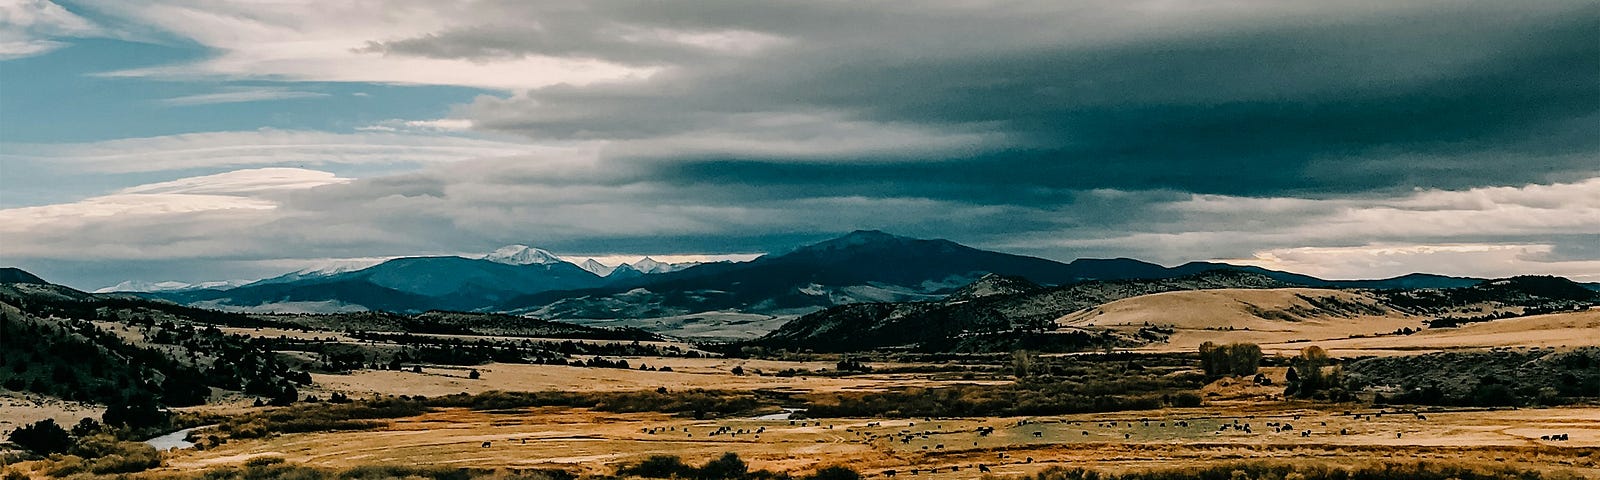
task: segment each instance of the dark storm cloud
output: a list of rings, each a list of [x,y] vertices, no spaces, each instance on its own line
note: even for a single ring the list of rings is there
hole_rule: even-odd
[[[986,152],[933,152],[920,162],[846,154],[843,162],[812,162],[801,156],[743,155],[738,146],[682,151],[641,149],[626,156],[649,159],[668,182],[763,185],[762,192],[782,194],[790,184],[842,193],[883,192],[878,181],[892,179],[891,192],[938,197],[970,191],[986,202],[982,189],[1163,189],[1247,195],[1310,195],[1419,187],[1448,188],[1581,179],[1597,171],[1590,153],[1600,149],[1600,137],[1593,134],[1600,110],[1599,6],[1591,4],[1539,4],[1517,9],[1466,5],[1329,19],[1285,26],[1245,24],[1232,29],[1124,40],[1109,45],[1019,44],[955,55],[942,52],[851,50],[873,35],[853,31],[844,41],[805,37],[758,60],[692,65],[640,84],[547,88],[508,100],[484,99],[473,109],[481,126],[543,138],[577,137],[635,141],[721,129],[757,134],[770,133],[738,122],[770,113],[823,110],[873,125],[916,125],[935,137],[949,132],[989,132],[1005,140],[981,146]],[[900,26],[878,40],[900,46],[896,33],[918,39]],[[1505,169],[1509,162],[1536,165],[1532,168]],[[1023,203],[1037,200],[1025,194],[1008,200]],[[949,34],[982,35],[969,27]]]

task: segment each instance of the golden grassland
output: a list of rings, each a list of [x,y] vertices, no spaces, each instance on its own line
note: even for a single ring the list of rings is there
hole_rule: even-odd
[[[1360,292],[1293,288],[1258,290],[1246,289],[1197,290],[1161,293],[1130,298],[1079,311],[1059,318],[1056,325],[1066,329],[1103,328],[1133,333],[1145,326],[1169,327],[1175,331],[1167,340],[1132,350],[1148,352],[1192,352],[1205,341],[1220,344],[1248,342],[1258,344],[1266,354],[1292,355],[1312,343],[1339,357],[1408,355],[1440,351],[1516,347],[1562,348],[1600,345],[1600,309],[1529,316],[1466,324],[1456,328],[1421,329],[1429,317],[1411,315],[1381,306],[1376,300]],[[1325,312],[1316,308],[1301,297],[1337,299],[1348,304],[1364,306],[1372,311]],[[1407,327],[1421,332],[1400,336],[1393,332]]]
[[[843,463],[872,475],[888,470],[941,468],[935,478],[977,478],[977,464],[985,464],[997,474],[1031,474],[1051,466],[1087,466],[1115,470],[1202,464],[1245,459],[1315,459],[1366,463],[1395,458],[1505,462],[1533,467],[1562,467],[1600,476],[1600,408],[1568,408],[1426,412],[1424,417],[1395,413],[1362,419],[1318,407],[1248,404],[1244,405],[1051,417],[936,419],[697,420],[655,413],[609,413],[583,409],[547,407],[496,411],[445,409],[394,421],[374,430],[286,434],[258,440],[234,440],[210,449],[172,452],[165,469],[186,470],[239,463],[265,456],[316,467],[345,468],[363,465],[418,465],[484,468],[553,468],[595,474],[609,473],[619,465],[654,455],[678,455],[691,462],[705,461],[726,452],[736,452],[754,467],[780,471],[802,471],[820,463]],[[1568,433],[1569,442],[1540,441],[1540,435]],[[1218,425],[1252,425],[1252,434],[1233,428],[1218,432]],[[1291,431],[1272,432],[1268,422],[1293,424]],[[978,427],[995,427],[994,434],[979,435]],[[724,427],[743,434],[711,434]]]

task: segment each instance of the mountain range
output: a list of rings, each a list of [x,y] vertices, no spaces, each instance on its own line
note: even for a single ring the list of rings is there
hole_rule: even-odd
[[[648,258],[610,268],[593,259],[575,263],[545,250],[524,245],[510,245],[480,257],[443,256],[394,258],[369,266],[346,266],[304,270],[246,284],[154,284],[135,294],[193,306],[244,311],[319,312],[374,310],[413,312],[438,309],[527,314],[547,318],[584,319],[653,318],[715,311],[797,316],[838,305],[865,302],[936,301],[990,273],[1017,278],[1042,286],[1070,285],[1078,282],[1180,278],[1220,269],[1254,274],[1288,285],[1340,288],[1447,288],[1472,286],[1484,279],[1418,274],[1379,280],[1331,281],[1289,272],[1211,262],[1193,262],[1170,267],[1128,258],[1075,260],[1068,262],[982,250],[941,239],[916,239],[868,229],[748,261],[699,264],[667,264]]]

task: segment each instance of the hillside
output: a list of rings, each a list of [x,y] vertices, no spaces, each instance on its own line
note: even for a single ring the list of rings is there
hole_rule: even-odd
[[[1016,348],[1069,351],[1109,344],[1115,345],[1134,341],[1081,331],[1059,331],[1052,322],[1065,313],[1125,298],[1166,291],[1226,288],[1274,288],[1286,285],[1261,275],[1224,270],[1218,270],[1174,279],[1144,280],[1092,281],[1056,287],[1031,289],[978,297],[953,295],[946,300],[934,302],[864,303],[832,307],[794,320],[750,344],[771,348],[804,349],[835,352],[888,347],[901,347],[924,351],[1005,351]],[[979,287],[966,290],[989,290],[995,287]],[[1004,277],[989,277],[989,281]]]
[[[1058,327],[1073,329],[1103,329],[1133,334],[1144,328],[1155,327],[1169,331],[1166,339],[1147,348],[1168,351],[1192,351],[1204,342],[1274,344],[1347,338],[1353,335],[1391,334],[1402,329],[1420,330],[1425,327],[1425,318],[1407,314],[1385,304],[1381,298],[1365,292],[1304,288],[1279,288],[1275,289],[1224,289],[1166,292],[1125,299],[1073,312],[1056,320]]]
[[[295,385],[306,382],[304,372],[294,372],[270,350],[211,328],[196,328],[202,324],[253,325],[251,320],[236,314],[214,312],[117,295],[97,296],[46,283],[0,283],[0,338],[5,338],[5,348],[0,350],[0,381],[5,390],[32,392],[56,398],[152,410],[157,403],[174,406],[202,404],[213,394],[211,387],[248,391],[252,394],[284,401],[295,399]],[[155,427],[161,421],[152,413],[127,419],[134,428]],[[131,339],[157,337],[167,340],[161,346]],[[122,327],[119,331],[100,328],[96,322],[109,322]]]
[[[906,348],[921,351],[1007,351],[1020,348],[1048,351],[1073,351],[1107,347],[1167,351],[1192,351],[1205,342],[1251,342],[1273,351],[1293,352],[1312,342],[1331,342],[1355,338],[1400,338],[1434,327],[1446,328],[1468,320],[1442,320],[1434,315],[1464,309],[1498,308],[1495,318],[1583,308],[1595,302],[1593,292],[1558,277],[1519,277],[1478,282],[1468,287],[1446,289],[1388,290],[1309,288],[1288,284],[1261,274],[1223,268],[1176,279],[1093,281],[1055,287],[1040,287],[1016,278],[991,275],[939,301],[907,302],[866,302],[833,307],[795,319],[749,345],[773,348],[838,352],[867,349]]]
[[[1076,311],[1057,319],[1059,328],[1110,331],[1132,336],[1156,327],[1164,331],[1163,339],[1138,347],[1141,351],[1190,352],[1204,342],[1226,343],[1247,342],[1259,344],[1266,352],[1291,354],[1313,343],[1339,356],[1408,354],[1427,351],[1486,348],[1504,346],[1569,346],[1599,344],[1600,311],[1585,309],[1597,299],[1586,288],[1559,277],[1516,277],[1481,281],[1466,287],[1443,289],[1386,290],[1344,290],[1293,288],[1261,290],[1228,289],[1161,293],[1130,298]]]
[[[1410,355],[1427,352],[1482,349],[1506,347],[1565,348],[1583,346],[1600,346],[1600,309],[1589,309],[1583,311],[1555,313],[1493,320],[1468,324],[1453,328],[1428,328],[1411,335],[1349,338],[1321,341],[1316,343],[1336,356],[1376,356]],[[1289,352],[1302,348],[1306,344],[1262,344],[1263,350]]]

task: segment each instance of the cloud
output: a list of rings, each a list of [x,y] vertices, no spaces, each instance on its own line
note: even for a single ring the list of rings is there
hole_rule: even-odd
[[[56,39],[104,36],[103,30],[93,23],[48,0],[0,0],[0,61],[39,55],[67,46],[68,43]]]
[[[350,181],[325,172],[287,167],[243,170],[131,187],[109,195],[93,197],[71,203],[0,210],[0,235],[7,239],[7,256],[26,258],[179,258],[214,255],[256,242],[246,231],[274,220],[284,194]]]
[[[222,91],[214,93],[190,95],[163,99],[159,102],[171,106],[187,106],[279,100],[327,97],[331,95],[325,93],[308,91],[293,90],[281,87],[226,87]]]
[[[219,5],[180,0],[100,5],[100,13],[160,28],[219,52],[204,60],[113,73],[174,78],[207,77],[464,85],[498,90],[452,112],[449,118],[473,129],[521,135],[535,142],[600,141],[609,159],[651,163],[666,182],[703,183],[705,171],[738,172],[734,181],[782,193],[799,177],[894,177],[923,196],[990,191],[1168,190],[1241,196],[1332,195],[1420,188],[1460,189],[1499,184],[1569,182],[1593,176],[1600,140],[1589,131],[1600,116],[1600,47],[1592,27],[1600,18],[1600,5],[1566,2],[1239,2],[1189,5],[1163,1],[1007,2],[930,1],[911,9],[895,4],[806,2],[678,2],[670,6],[631,1],[559,2],[483,1],[468,6],[433,2],[280,2]],[[871,195],[879,190],[878,181],[829,185],[832,195]],[[380,122],[367,130],[407,129]],[[1540,166],[1506,171],[1507,162]]]
[[[222,3],[179,0],[96,4],[95,9],[101,14],[140,24],[215,50],[218,54],[196,62],[108,72],[109,76],[133,77],[254,79],[444,85],[456,85],[508,90],[563,84],[584,84],[649,76],[655,69],[625,66],[595,59],[552,56],[530,56],[498,62],[394,56],[364,49],[370,41],[398,36],[418,35],[454,26],[463,7],[423,1],[364,1],[332,3],[309,1]]]
[[[470,130],[473,124],[471,120],[455,118],[442,118],[429,120],[415,120],[391,119],[356,128],[357,131],[378,132],[425,132],[429,133],[450,132],[464,132]]]
[[[68,144],[12,144],[2,157],[12,161],[27,161],[65,166],[82,171],[107,173],[152,172],[204,168],[235,168],[244,166],[297,165],[426,164],[499,156],[566,153],[570,147],[534,146],[513,142],[452,136],[373,132],[347,134],[313,131],[262,129],[250,131],[198,133]]]
[[[1330,279],[1356,279],[1393,277],[1415,272],[1428,272],[1447,275],[1476,276],[1490,272],[1496,276],[1525,275],[1562,275],[1577,281],[1600,281],[1600,260],[1554,261],[1548,258],[1555,246],[1547,244],[1447,244],[1443,245],[1379,245],[1356,247],[1304,247],[1273,249],[1257,252],[1252,258],[1231,260],[1236,263],[1256,265],[1267,268],[1297,272]]]

